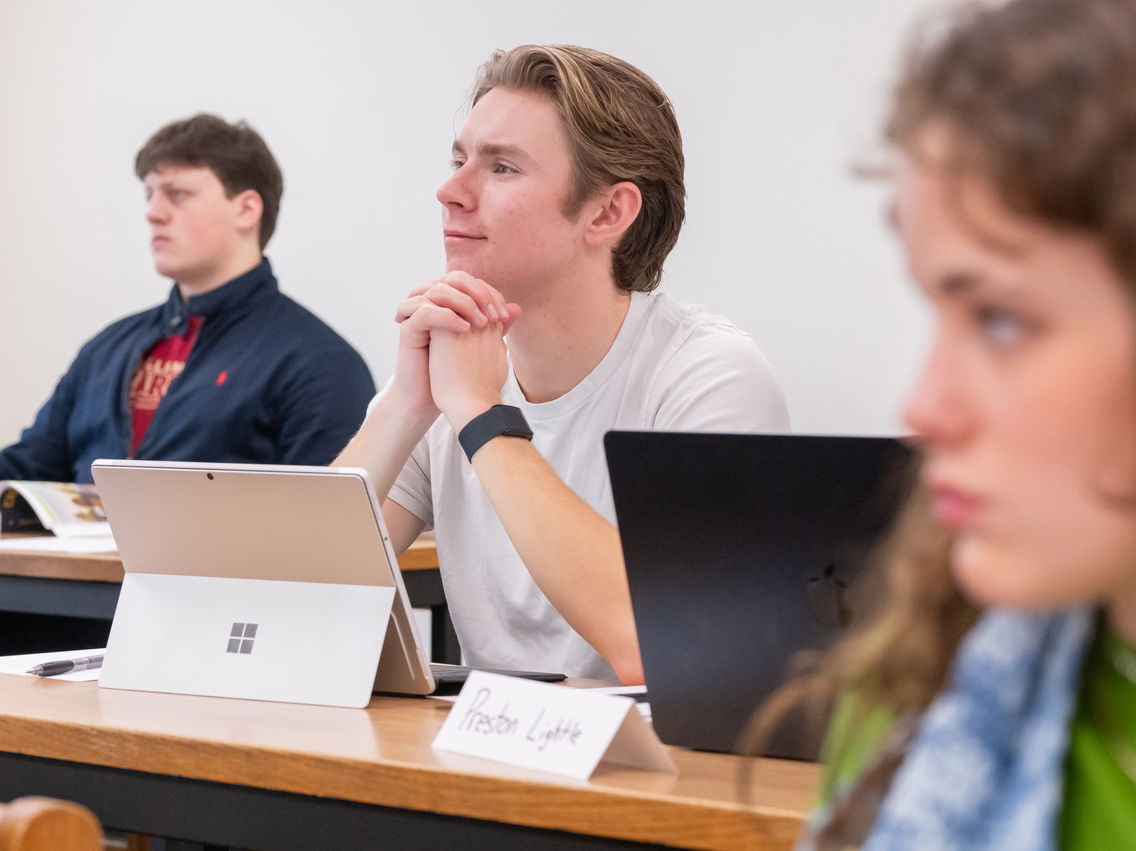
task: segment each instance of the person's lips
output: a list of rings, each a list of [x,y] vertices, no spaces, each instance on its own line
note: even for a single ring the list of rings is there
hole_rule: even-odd
[[[445,241],[459,241],[482,240],[486,237],[476,233],[454,229],[445,229],[443,233]]]
[[[928,489],[932,499],[932,513],[936,520],[947,527],[958,528],[973,525],[983,510],[985,502],[982,498],[973,493],[966,491],[950,482],[938,481],[929,484]]]
[[[170,241],[168,237],[160,235],[154,235],[151,240],[151,246],[153,251],[165,245],[169,244]]]

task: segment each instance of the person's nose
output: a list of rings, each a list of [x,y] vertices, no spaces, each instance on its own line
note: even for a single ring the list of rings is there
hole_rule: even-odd
[[[149,223],[154,224],[163,222],[168,219],[168,204],[160,192],[154,192],[147,201],[146,214],[146,218]]]
[[[968,373],[965,354],[940,331],[933,342],[920,374],[905,403],[903,413],[904,420],[913,433],[913,441],[928,448],[950,448],[958,445],[971,437],[977,418],[973,395],[975,389]]]
[[[475,206],[476,192],[471,168],[468,164],[455,169],[448,179],[443,182],[437,190],[436,195],[438,201],[447,208],[458,208],[468,210]]]

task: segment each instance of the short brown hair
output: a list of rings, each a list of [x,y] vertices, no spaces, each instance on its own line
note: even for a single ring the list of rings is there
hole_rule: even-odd
[[[622,290],[647,292],[659,285],[664,261],[676,242],[685,217],[684,159],[679,128],[669,99],[649,76],[628,63],[598,51],[570,45],[522,46],[506,51],[495,51],[479,72],[471,102],[475,104],[494,87],[541,92],[550,96],[559,113],[573,154],[573,186],[566,203],[566,215],[572,215],[602,187],[626,180],[635,184],[642,194],[642,208],[613,253],[613,278]]]
[[[283,190],[283,177],[277,162],[262,137],[243,120],[232,124],[214,115],[203,113],[165,125],[153,135],[138,152],[135,162],[135,172],[139,179],[165,165],[205,166],[212,170],[230,198],[250,188],[261,196],[263,211],[259,226],[259,243],[262,251],[274,232]]]

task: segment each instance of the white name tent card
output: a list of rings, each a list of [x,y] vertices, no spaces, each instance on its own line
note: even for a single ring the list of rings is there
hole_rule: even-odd
[[[576,689],[478,671],[472,672],[433,743],[435,748],[582,779],[589,778],[601,760],[647,770],[673,772],[678,771],[663,745],[638,711],[633,698],[589,693],[589,689]]]

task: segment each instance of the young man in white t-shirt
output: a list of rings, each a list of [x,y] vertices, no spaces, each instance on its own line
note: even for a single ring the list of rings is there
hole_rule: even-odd
[[[447,261],[447,274],[414,290],[396,311],[401,330],[394,375],[336,464],[367,467],[373,477],[396,550],[403,551],[427,525],[434,528],[448,604],[467,663],[480,666],[561,671],[570,675],[642,683],[642,669],[602,445],[607,429],[785,430],[789,419],[772,371],[750,338],[726,320],[652,294],[685,217],[681,137],[670,102],[650,77],[615,57],[573,46],[527,46],[494,54],[480,72],[470,113],[454,146],[454,174],[439,188]]]

